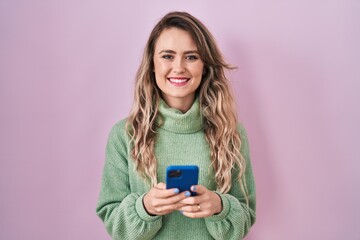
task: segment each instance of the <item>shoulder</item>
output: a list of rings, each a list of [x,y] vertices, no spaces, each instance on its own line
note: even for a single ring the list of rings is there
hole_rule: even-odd
[[[240,147],[240,151],[247,160],[249,161],[249,155],[250,157],[249,151],[250,151],[249,147],[249,143],[246,130],[243,124],[242,123],[238,123],[237,125],[239,136],[240,134],[241,143]]]
[[[109,134],[109,138],[112,139],[122,139],[126,138],[127,134],[126,127],[127,118],[123,118],[125,119],[122,119],[117,122],[112,126]]]
[[[247,134],[246,130],[244,126],[241,122],[238,122],[237,125],[238,132],[240,136],[240,137],[242,140],[246,140],[247,138]]]
[[[126,126],[127,118],[123,118],[125,119],[122,119],[118,121],[112,126],[111,131],[125,130]]]

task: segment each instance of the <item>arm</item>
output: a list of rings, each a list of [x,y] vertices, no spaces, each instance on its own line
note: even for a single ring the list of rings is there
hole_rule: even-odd
[[[96,210],[97,214],[104,223],[107,230],[113,239],[152,239],[162,226],[162,216],[151,216],[144,210],[143,201],[144,194],[132,193],[130,187],[127,160],[127,149],[125,141],[125,130],[117,125],[111,130],[106,150],[106,157],[102,180],[102,185]]]
[[[233,185],[229,193],[225,194],[218,193],[221,198],[223,209],[219,214],[206,218],[205,221],[209,233],[216,239],[241,239],[247,234],[251,226],[254,224],[256,215],[255,212],[256,205],[255,192],[255,184],[249,154],[249,146],[245,130],[241,125],[239,130],[242,142],[241,152],[246,161],[245,179],[248,192],[249,205],[247,205],[245,197],[241,190],[240,186],[237,179],[237,174],[233,174],[232,181]]]

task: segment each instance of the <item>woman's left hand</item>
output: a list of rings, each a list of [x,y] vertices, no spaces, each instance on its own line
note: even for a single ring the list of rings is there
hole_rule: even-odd
[[[184,216],[191,218],[201,218],[208,217],[221,212],[222,210],[222,205],[220,196],[214,192],[209,190],[205,187],[201,185],[195,185],[191,187],[191,191],[197,193],[197,196],[189,197],[179,202],[186,205],[177,210],[181,211]]]

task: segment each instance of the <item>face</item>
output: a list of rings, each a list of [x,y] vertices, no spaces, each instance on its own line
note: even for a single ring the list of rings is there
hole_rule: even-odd
[[[204,65],[199,55],[197,47],[190,34],[186,31],[175,28],[172,28],[163,30],[158,39],[155,46],[154,59],[154,68],[156,83],[162,92],[162,97],[170,107],[178,108],[179,110],[186,111],[190,108],[195,98],[195,93],[201,82]]]

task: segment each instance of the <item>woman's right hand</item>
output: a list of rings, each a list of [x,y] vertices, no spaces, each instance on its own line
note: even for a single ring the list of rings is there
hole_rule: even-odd
[[[182,200],[190,196],[191,195],[189,191],[184,191],[186,192],[179,193],[179,189],[174,188],[172,189],[166,189],[166,183],[159,183],[151,188],[149,192],[144,196],[143,201],[144,206],[146,211],[151,215],[165,215],[170,213],[180,208],[186,204],[178,203]]]

